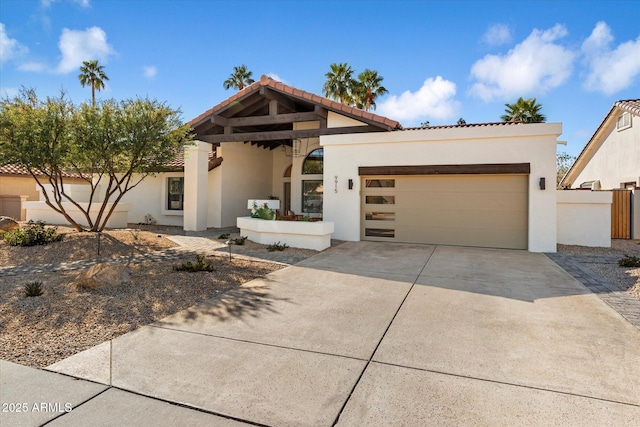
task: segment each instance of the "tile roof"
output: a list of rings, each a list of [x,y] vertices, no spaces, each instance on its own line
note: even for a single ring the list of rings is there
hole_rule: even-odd
[[[617,101],[614,105],[619,108],[623,110],[627,111],[637,116],[640,116],[640,99],[635,99],[631,100],[623,100]]]
[[[260,87],[269,87],[279,92],[311,102],[323,106],[332,111],[342,113],[356,119],[359,118],[388,127],[393,130],[402,129],[401,124],[397,121],[356,108],[341,103],[303,90],[298,89],[275,80],[262,74],[260,80],[248,86],[192,120],[187,124],[194,126],[206,118],[212,115],[226,107],[233,102],[246,96],[260,89]]]
[[[17,165],[13,164],[7,164],[5,165],[0,165],[0,175],[14,175],[27,176],[31,176],[27,169]],[[63,172],[63,177],[72,178],[81,178],[84,177],[77,173]],[[84,178],[89,178],[85,174]]]
[[[180,150],[173,159],[166,164],[159,172],[179,171],[183,171],[185,166],[184,155],[184,151]],[[208,154],[209,171],[216,167],[222,163],[222,158],[215,157],[215,153],[212,149]]]
[[[503,126],[512,126],[523,125],[528,124],[523,122],[488,122],[486,123],[466,124],[460,125],[456,124],[452,125],[438,125],[432,126],[416,127],[404,128],[403,130],[409,131],[414,130],[432,130],[439,129],[462,128],[480,127]]]

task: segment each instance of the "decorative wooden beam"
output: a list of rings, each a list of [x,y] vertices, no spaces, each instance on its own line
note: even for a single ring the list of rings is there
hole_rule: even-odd
[[[292,110],[297,111],[294,103],[291,99],[284,96],[262,85],[259,90],[260,95],[268,99],[273,101],[277,101],[279,104],[284,106]]]
[[[440,175],[463,174],[530,174],[530,163],[509,163],[507,164],[472,164],[450,165],[416,165],[394,166],[382,166],[358,167],[359,176],[366,175]]]
[[[239,127],[248,126],[269,125],[308,121],[317,121],[323,119],[314,112],[304,112],[302,113],[292,113],[272,115],[253,116],[245,117],[223,118],[225,125],[219,124],[223,126]]]
[[[269,105],[269,116],[271,116],[273,117],[278,115],[278,105],[279,105],[277,100],[270,100]]]
[[[326,135],[348,134],[353,133],[379,132],[384,130],[373,126],[355,126],[351,127],[345,127],[318,129],[294,130],[259,132],[243,133],[239,133],[227,135],[197,135],[196,139],[206,142],[212,143],[231,142],[256,141],[264,141],[316,137]]]

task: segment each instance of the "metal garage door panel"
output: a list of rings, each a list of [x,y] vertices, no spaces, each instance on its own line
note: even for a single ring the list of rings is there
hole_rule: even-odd
[[[527,249],[528,227],[528,175],[431,175],[427,176],[397,176],[384,178],[396,180],[394,188],[368,188],[363,185],[363,218],[362,239],[367,240],[376,240],[406,242],[523,249]],[[389,203],[375,205],[367,204],[367,194],[370,201],[376,201],[375,196],[383,195],[388,196],[384,201]],[[371,215],[377,212],[393,212],[392,215]],[[379,220],[364,220],[367,210],[369,219],[376,218]]]

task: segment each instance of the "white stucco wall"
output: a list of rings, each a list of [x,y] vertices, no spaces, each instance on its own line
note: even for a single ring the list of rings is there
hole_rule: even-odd
[[[324,219],[335,223],[334,238],[353,241],[360,240],[360,180],[358,174],[358,166],[442,165],[457,164],[530,163],[531,169],[529,184],[529,221],[528,250],[535,252],[556,252],[556,193],[553,187],[556,174],[556,150],[557,138],[563,131],[560,123],[539,124],[432,129],[325,136],[320,137],[320,143],[324,148]],[[547,190],[539,190],[539,177],[546,177]],[[348,190],[348,178],[353,180],[353,190]],[[338,176],[337,193],[334,183],[334,176]]]
[[[273,171],[273,156],[271,150],[239,142],[222,143],[218,150],[218,156],[223,158],[223,162],[220,168],[220,227],[235,226],[237,217],[247,216],[249,212],[246,205],[248,199],[265,199],[272,193]]]
[[[611,213],[612,193],[608,191],[570,190],[557,191],[557,219],[558,223],[557,238],[559,244],[575,245],[599,247],[611,247]]]
[[[640,187],[640,117],[632,115],[632,127],[620,131],[616,130],[615,119],[610,123],[602,136],[603,142],[596,152],[584,158],[587,163],[583,170],[575,179],[572,188],[578,188],[582,182],[600,180],[602,189],[608,189],[621,188],[621,183],[634,182]]]
[[[160,225],[183,226],[183,211],[171,211],[167,209],[167,178],[172,177],[184,177],[184,172],[172,172],[168,173],[159,173],[152,176],[148,176],[135,188],[126,194],[123,198],[123,202],[130,204],[129,219],[130,223],[139,223],[144,221],[147,214],[151,215]]]

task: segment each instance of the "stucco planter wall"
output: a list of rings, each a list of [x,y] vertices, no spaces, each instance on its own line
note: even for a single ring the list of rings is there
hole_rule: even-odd
[[[23,207],[26,211],[26,220],[32,220],[34,221],[41,220],[49,224],[68,224],[68,221],[63,216],[52,209],[43,201],[28,201],[23,203]],[[118,203],[106,226],[108,228],[126,228],[128,221],[128,213],[131,207],[129,203]],[[83,213],[74,205],[70,202],[62,202],[65,211],[76,221],[83,226],[88,225]],[[99,213],[101,203],[94,203],[91,207],[90,216],[95,220]],[[85,210],[88,203],[79,203]],[[111,209],[113,204],[109,203],[106,210]]]
[[[310,222],[302,221],[271,221],[247,217],[237,217],[237,227],[240,228],[240,234],[257,243],[269,245],[277,242],[284,243],[291,247],[310,249],[321,251],[331,246],[331,236],[334,230],[334,223],[325,221]]]

